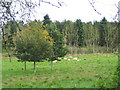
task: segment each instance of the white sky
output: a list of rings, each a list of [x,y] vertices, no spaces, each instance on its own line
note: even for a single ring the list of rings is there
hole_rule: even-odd
[[[60,2],[64,2],[63,6],[59,8],[57,8],[46,3],[42,2],[40,4],[41,6],[40,7],[35,9],[37,12],[36,14],[35,12],[35,18],[31,18],[33,21],[36,17],[37,20],[43,20],[43,18],[47,13],[53,22],[54,21],[59,20],[57,21],[69,20],[75,21],[76,19],[80,19],[84,22],[93,21],[91,22],[98,20],[96,21],[100,21],[103,17],[106,17],[108,21],[113,21],[113,19],[118,10],[116,6],[115,5],[115,4],[118,5],[119,0],[91,0],[89,1],[94,1],[95,3],[94,5],[96,10],[102,14],[103,15],[100,15],[94,11],[94,10],[88,1],[89,0],[59,0]],[[57,5],[58,5],[58,0],[43,0],[45,1],[49,1],[54,4]]]

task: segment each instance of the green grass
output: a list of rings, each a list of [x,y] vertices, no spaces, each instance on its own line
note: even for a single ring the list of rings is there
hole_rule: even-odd
[[[54,63],[54,69],[55,70],[51,71],[51,62],[45,62],[35,63],[38,64],[38,68],[36,65],[36,73],[34,73],[33,67],[34,67],[32,62],[27,62],[27,70],[25,73],[24,67],[24,63],[18,62],[17,63],[17,59],[12,59],[12,60],[11,64],[8,59],[2,59],[2,87],[5,88],[75,88],[73,87],[80,88],[96,88],[99,86],[96,86],[96,80],[99,80],[100,77],[104,77],[106,81],[106,82],[110,82],[111,78],[111,75],[113,75],[116,69],[115,66],[116,66],[118,61],[118,57],[116,55],[112,54],[106,54],[102,55],[88,55],[72,56],[74,57],[78,57],[79,59],[83,59],[79,62],[75,61],[77,60],[66,61],[68,60],[63,60],[57,63]],[[111,85],[107,84],[106,87],[111,87]],[[82,60],[85,59],[87,60]]]

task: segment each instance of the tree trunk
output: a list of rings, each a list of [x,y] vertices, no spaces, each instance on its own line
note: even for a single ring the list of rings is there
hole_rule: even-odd
[[[7,46],[5,46],[5,49],[9,57],[10,63],[11,61],[11,60],[9,52],[7,48]]]
[[[70,44],[69,42],[70,49],[70,53],[73,54],[73,48]]]
[[[66,37],[65,35],[64,41],[64,45],[66,48]]]
[[[76,47],[74,43],[75,53],[77,56],[77,45]]]
[[[51,59],[51,70],[53,70],[53,61]]]
[[[93,53],[95,53],[94,42],[93,40]]]
[[[76,55],[78,55],[77,51],[78,53],[78,50],[77,45],[76,47]]]
[[[25,72],[26,70],[26,60],[25,62]]]
[[[107,43],[107,54],[108,52],[108,41]]]
[[[34,72],[36,72],[35,65],[35,60],[34,63]]]

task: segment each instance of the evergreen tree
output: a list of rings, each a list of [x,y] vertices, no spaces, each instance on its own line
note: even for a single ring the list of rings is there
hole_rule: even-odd
[[[13,39],[12,41],[13,36],[17,33],[18,28],[16,24],[17,22],[10,20],[12,21],[7,22],[7,23],[4,27],[4,34],[6,34],[2,36],[4,36],[3,42],[4,43],[3,46],[4,48],[6,43],[7,47],[10,47],[8,48],[13,47]]]
[[[53,46],[53,51],[52,52],[53,54],[51,58],[51,66],[51,70],[53,70],[53,62],[52,61],[58,58],[58,57],[62,57],[66,55],[68,51],[67,50],[64,46],[64,39],[63,34],[60,33],[57,29],[56,25],[54,23],[50,23],[52,24],[48,25],[47,30],[48,31],[50,36],[52,37],[54,41]]]
[[[53,38],[54,42],[53,46],[54,56],[57,57],[62,57],[66,55],[67,53],[67,51],[64,47],[64,39],[63,34],[60,33],[57,29],[56,25],[53,23],[51,23],[47,28],[48,31],[50,36]]]
[[[43,19],[44,24],[42,25],[44,25],[48,24],[49,26],[52,21],[50,19],[48,14],[47,13],[44,17],[44,21]]]
[[[79,19],[77,19],[75,25],[76,29],[78,33],[78,46],[84,46],[84,31],[82,21]]]
[[[58,21],[55,22],[55,23],[57,27],[57,28],[62,35],[63,31],[62,33],[63,30],[63,23],[62,23]]]
[[[105,41],[105,34],[107,22],[106,18],[105,17],[101,20],[99,30],[100,36],[99,45],[101,46],[105,46],[106,42]]]

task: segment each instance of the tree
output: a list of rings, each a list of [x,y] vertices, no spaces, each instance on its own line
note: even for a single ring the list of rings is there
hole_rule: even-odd
[[[61,23],[62,30],[61,30],[64,37],[64,46],[68,45],[72,48],[72,46],[74,38],[74,34],[73,29],[74,31],[74,25],[72,21],[68,20],[66,21],[65,19],[64,22]],[[71,50],[72,53],[72,49]]]
[[[20,18],[21,20],[26,22],[30,21],[31,16],[35,16],[33,14],[34,12],[34,10],[37,6],[38,8],[42,5],[39,4],[44,3],[45,3],[54,7],[59,8],[63,5],[63,2],[58,1],[58,4],[54,5],[56,4],[51,3],[51,1],[41,0],[37,0],[37,2],[35,1],[34,3],[34,0],[0,0],[0,29],[2,29],[2,38],[4,41],[4,36],[6,35],[4,27],[7,22],[11,20],[15,21],[16,24],[20,32],[22,30],[19,26],[16,19],[17,19],[16,17]],[[5,44],[7,43],[5,42],[4,42]],[[17,10],[16,8],[17,6]]]
[[[11,47],[14,47],[13,40],[12,39],[14,34],[15,36],[15,32],[16,33],[18,28],[16,24],[18,22],[16,22],[12,20],[8,22],[7,23],[2,29],[3,37],[2,35],[3,39],[2,41],[3,49],[5,49],[8,54],[10,61],[11,62],[10,56],[11,56],[9,52],[9,49],[10,51]]]
[[[55,24],[57,28],[62,35],[63,32],[63,26],[64,26],[63,22],[56,21]]]
[[[94,52],[95,48],[94,50],[95,38],[95,29],[91,21],[89,24],[89,34],[90,38],[89,36],[90,44],[90,46],[94,47],[93,48],[93,54]]]
[[[78,46],[83,46],[84,44],[84,31],[82,21],[79,19],[77,19],[75,23],[76,30],[78,33],[77,37],[78,35]]]
[[[88,28],[88,24],[84,22],[83,23],[83,28],[85,33],[84,36],[84,45],[87,46],[88,46],[88,35],[89,34],[88,30],[89,32]]]
[[[44,17],[44,20],[43,21],[45,26],[46,24],[50,25],[51,21],[48,14],[47,13]]]
[[[54,41],[53,46],[53,53],[51,57],[51,66],[51,70],[53,70],[53,62],[52,61],[58,58],[58,57],[62,57],[66,55],[68,51],[64,46],[64,39],[63,34],[60,33],[57,29],[56,25],[54,23],[50,23],[50,25],[48,25],[47,30],[48,31],[50,36],[52,37]]]
[[[105,17],[101,20],[99,29],[100,37],[99,44],[100,46],[104,46],[106,44],[105,39],[106,26],[107,22],[106,18]]]
[[[93,35],[94,33],[93,38],[93,52],[95,52],[95,50],[96,50],[94,46],[98,46],[99,40],[99,22],[95,21],[93,27],[94,27],[94,31]]]
[[[113,22],[115,23],[111,22],[109,28],[111,32],[109,32],[110,36],[109,34],[109,45],[110,43],[109,47],[111,47],[112,51],[113,52],[117,51],[118,52],[119,41],[119,23],[115,22]],[[118,27],[116,27],[117,25]]]
[[[15,52],[15,56],[22,61],[24,61],[25,63],[25,67],[26,69],[26,61],[33,62],[34,62],[34,72],[36,72],[35,67],[35,62],[45,60],[43,59],[50,58],[52,49],[53,41],[53,39],[51,38],[46,30],[43,30],[43,24],[41,23],[42,24],[38,23],[30,23],[30,26],[28,23],[27,29],[23,30],[25,31],[18,32],[16,36],[15,36],[13,40],[14,40],[15,48],[14,47]]]
[[[10,21],[6,24],[5,28],[9,30],[5,30],[8,34],[8,42],[9,46],[7,47],[12,47],[13,45],[13,43],[12,38],[15,33],[17,33],[17,27],[16,23],[18,23],[14,21]]]
[[[87,46],[90,46],[91,47],[93,42],[92,38],[93,36],[93,32],[92,32],[94,28],[93,27],[92,22],[88,22],[86,25],[86,42]]]

